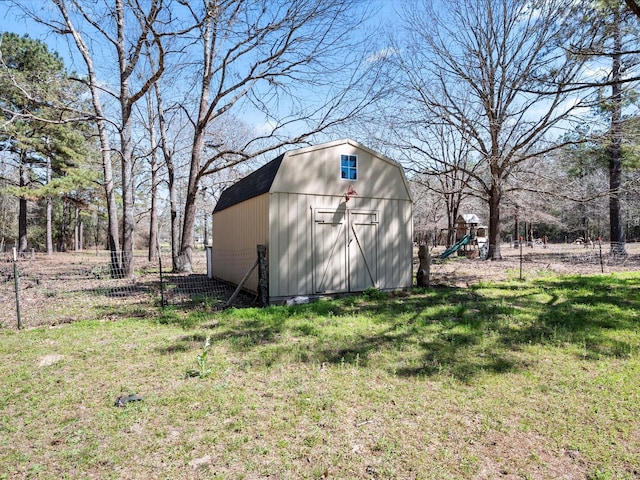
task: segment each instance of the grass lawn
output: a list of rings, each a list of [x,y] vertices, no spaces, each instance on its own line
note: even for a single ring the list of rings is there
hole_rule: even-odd
[[[611,275],[544,277],[524,282],[484,283],[465,289],[438,288],[393,295],[373,291],[361,296],[301,305],[207,313],[203,307],[191,311],[169,310],[154,318],[99,319],[20,331],[0,329],[0,478],[201,479],[467,479],[640,479],[640,272]],[[121,408],[113,406],[117,396],[135,393],[145,398]]]

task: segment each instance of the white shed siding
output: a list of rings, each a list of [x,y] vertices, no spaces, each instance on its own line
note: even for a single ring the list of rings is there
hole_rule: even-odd
[[[268,192],[222,209],[214,214],[213,241],[213,275],[237,283],[254,263],[256,244],[268,244],[269,295],[272,300],[299,295],[312,295],[324,292],[364,289],[374,281],[376,287],[383,289],[405,288],[412,285],[412,203],[407,182],[398,164],[350,140],[344,140],[288,152],[264,170],[274,176],[256,176],[233,193],[247,196],[247,185],[260,185],[259,178],[267,178],[270,186]],[[358,156],[358,180],[340,179],[340,158],[341,154]],[[345,194],[350,185],[358,193],[345,203]],[[246,287],[256,289],[258,275],[254,273]],[[342,243],[338,245],[327,239],[332,235]]]
[[[312,283],[311,258],[312,250],[310,236],[307,231],[309,225],[311,196],[285,193],[273,193],[270,198],[269,221],[270,228],[269,243],[269,253],[270,263],[269,274],[270,296],[293,296],[307,293],[311,288]]]
[[[314,271],[313,230],[313,210],[321,208],[337,210],[344,199],[340,196],[280,194],[271,195],[269,252],[270,258],[270,297],[281,297],[314,294],[313,275]],[[378,257],[377,264],[370,267],[377,272],[378,287],[384,289],[404,288],[410,286],[412,282],[411,260],[412,256],[412,241],[411,202],[406,200],[394,200],[363,198],[354,198],[348,202],[348,210],[361,212],[372,211],[378,212]],[[357,248],[353,242],[349,248]]]
[[[238,284],[247,272],[255,262],[257,257],[257,244],[268,245],[268,194],[252,198],[215,214],[212,229],[212,268],[213,276],[234,283]],[[257,291],[257,270],[256,268],[243,287],[253,291]]]
[[[379,288],[386,289],[400,288],[410,286],[412,281],[411,263],[412,259],[411,236],[411,222],[406,220],[411,218],[411,202],[396,200],[379,200],[380,220],[381,225],[380,234],[379,275],[380,281]]]
[[[351,183],[360,197],[365,198],[409,199],[408,187],[398,165],[382,157],[375,157],[366,150],[360,149],[350,144],[342,144],[316,150],[302,149],[286,155],[274,180],[271,192],[281,192],[342,197]],[[348,181],[340,178],[339,160],[341,154],[357,155],[358,159],[358,181]]]

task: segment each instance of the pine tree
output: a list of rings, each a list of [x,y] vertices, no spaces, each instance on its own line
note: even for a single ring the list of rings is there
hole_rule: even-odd
[[[49,50],[46,44],[27,35],[21,37],[14,33],[4,33],[0,38],[0,110],[2,121],[0,128],[0,144],[11,160],[17,172],[13,185],[6,190],[19,198],[17,241],[19,252],[23,254],[28,248],[27,221],[28,201],[41,198],[67,200],[76,192],[96,180],[90,169],[81,169],[89,155],[87,139],[91,129],[90,124],[83,120],[81,101],[81,88],[71,82],[62,60],[56,53]],[[46,230],[49,239],[52,226],[48,224]],[[47,241],[47,249],[50,254],[51,244]]]

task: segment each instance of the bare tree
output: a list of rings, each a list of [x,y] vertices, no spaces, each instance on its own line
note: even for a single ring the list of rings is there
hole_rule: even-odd
[[[154,0],[142,3],[131,0],[54,0],[53,8],[43,9],[15,0],[14,4],[32,19],[46,26],[54,33],[69,37],[83,61],[101,141],[105,189],[108,201],[109,239],[114,274],[129,276],[133,274],[134,195],[133,144],[136,133],[132,113],[134,105],[162,78],[168,61],[180,80],[171,85],[166,81],[156,93],[161,148],[169,171],[170,196],[179,193],[172,190],[176,175],[162,112],[168,108],[160,101],[169,94],[172,98],[169,108],[179,102],[192,130],[188,179],[179,249],[173,255],[175,268],[190,272],[199,184],[203,177],[293,144],[308,142],[313,136],[349,119],[371,100],[370,73],[375,64],[362,53],[371,40],[353,33],[368,12],[365,0],[201,0],[197,2]],[[256,129],[250,140],[238,145],[229,138],[218,141],[215,129],[226,118],[242,118],[248,115],[271,127]],[[119,231],[112,156],[119,158],[122,178],[122,232]],[[172,215],[178,215],[176,195],[171,197]],[[122,257],[118,257],[120,234],[122,239]]]
[[[356,86],[366,91],[368,71],[357,69],[358,65],[371,68],[360,53],[363,39],[352,33],[366,11],[354,8],[361,2],[338,0],[203,0],[189,3],[193,23],[197,28],[192,48],[198,45],[200,56],[190,74],[197,78],[197,85],[188,86],[198,93],[193,112],[189,112],[193,131],[190,164],[179,256],[175,264],[182,271],[191,271],[198,190],[202,178],[246,161],[278,150],[288,145],[306,142],[314,135],[350,118],[370,101],[370,95],[355,96]],[[238,146],[216,134],[216,121],[234,113],[238,118],[249,112],[260,114],[269,128],[265,131],[256,131],[248,141]]]
[[[445,3],[426,0],[417,4],[410,4],[403,17],[407,40],[398,63],[407,89],[430,116],[430,121],[450,125],[469,145],[472,169],[465,169],[487,200],[489,209],[489,259],[500,259],[500,207],[507,183],[522,164],[551,151],[560,145],[545,140],[560,125],[567,127],[575,110],[583,105],[580,99],[570,94],[567,87],[575,83],[586,60],[577,56],[567,55],[559,45],[571,23],[566,11],[566,2],[558,1],[533,2],[526,0],[454,0]]]
[[[612,62],[611,75],[613,82],[611,86],[611,125],[610,129],[611,135],[609,149],[609,187],[610,191],[609,204],[610,239],[610,252],[615,255],[626,255],[626,250],[624,244],[621,211],[622,156],[623,124],[622,110],[623,106],[623,91],[620,81],[622,77],[622,62],[623,52],[620,8],[614,7],[611,15],[613,46],[611,54]]]
[[[38,9],[20,2],[15,2],[30,18],[46,26],[54,33],[69,37],[79,53],[86,69],[86,78],[81,79],[89,86],[100,139],[109,224],[108,242],[112,255],[112,274],[116,276],[133,276],[134,195],[133,164],[133,107],[157,81],[164,69],[164,58],[160,36],[156,29],[160,23],[167,24],[161,14],[166,12],[163,0],[152,0],[144,5],[127,0],[104,0],[100,2],[85,2],[81,0],[54,0],[54,9]],[[122,190],[122,251],[119,242],[120,236],[112,160],[111,126],[115,130],[119,146],[115,151],[121,160]],[[155,49],[158,62],[155,69],[146,68],[144,50],[149,43]],[[113,71],[100,75],[101,70],[113,60],[117,66],[116,82],[110,82]],[[119,112],[109,116],[112,106],[105,98],[115,99]]]
[[[447,244],[452,245],[455,241],[455,223],[462,203],[468,196],[476,194],[471,173],[479,166],[473,162],[469,143],[458,134],[457,130],[449,124],[430,122],[428,112],[424,111],[421,104],[401,110],[389,124],[393,126],[389,131],[393,137],[386,136],[401,156],[400,160],[408,166],[407,170],[413,173],[413,182],[419,184],[438,195],[443,201],[447,223]]]

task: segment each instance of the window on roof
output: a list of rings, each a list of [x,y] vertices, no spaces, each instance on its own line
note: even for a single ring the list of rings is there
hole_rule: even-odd
[[[347,180],[358,180],[357,165],[357,155],[347,155],[343,154],[341,157],[341,178]]]

